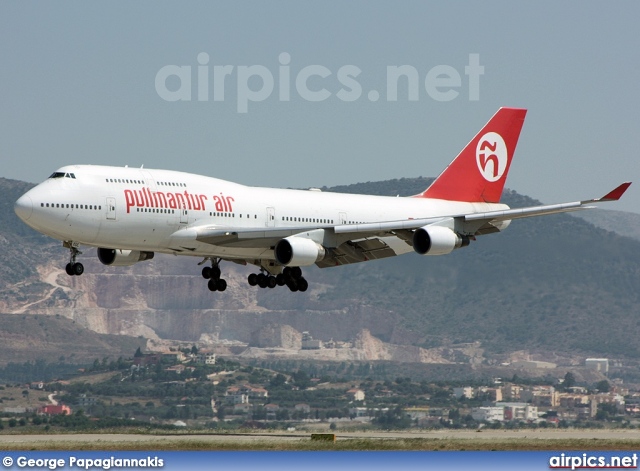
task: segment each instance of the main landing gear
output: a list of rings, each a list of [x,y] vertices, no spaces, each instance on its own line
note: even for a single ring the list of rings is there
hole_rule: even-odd
[[[298,291],[305,292],[308,288],[308,283],[304,277],[302,277],[302,270],[298,267],[285,267],[282,273],[278,274],[275,276],[262,272],[258,274],[253,273],[248,276],[248,283],[252,286],[258,286],[261,288],[274,288],[277,286],[286,286],[293,292]]]
[[[62,244],[70,249],[70,260],[65,269],[66,273],[70,276],[81,276],[84,272],[84,266],[80,262],[76,262],[76,257],[82,253],[78,250],[77,246],[70,242],[66,242]]]
[[[202,270],[202,274],[203,278],[208,279],[208,287],[210,291],[218,291],[222,292],[226,290],[227,286],[227,281],[221,278],[220,279],[221,273],[219,266],[220,259],[211,259],[212,267],[205,266]]]

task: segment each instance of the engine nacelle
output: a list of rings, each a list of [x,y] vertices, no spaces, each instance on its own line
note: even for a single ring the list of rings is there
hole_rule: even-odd
[[[97,252],[100,262],[109,266],[129,266],[141,261],[153,259],[154,255],[154,252],[131,250],[112,249],[104,248],[98,248]]]
[[[325,250],[323,246],[310,239],[300,237],[292,236],[280,240],[276,245],[274,250],[274,254],[277,262],[284,266],[307,266],[312,265],[318,261],[322,260],[325,256]]]
[[[425,255],[443,255],[448,254],[455,249],[469,245],[469,238],[466,236],[461,236],[457,234],[452,230],[448,228],[439,226],[426,226],[415,230],[413,237],[413,248],[418,254]]]

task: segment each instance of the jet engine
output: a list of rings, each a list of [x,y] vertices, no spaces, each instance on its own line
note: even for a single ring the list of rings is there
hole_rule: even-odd
[[[131,250],[112,249],[104,248],[98,248],[97,252],[100,262],[109,266],[129,266],[141,261],[153,259],[154,255],[154,252]]]
[[[292,236],[280,240],[275,246],[274,253],[276,259],[278,263],[284,266],[309,266],[321,260],[325,257],[325,250],[323,246],[310,239],[300,237]]]
[[[468,246],[470,241],[468,236],[463,236],[459,235],[449,228],[438,226],[426,226],[415,230],[413,237],[413,248],[418,254],[425,255],[443,255],[448,254],[457,248]]]

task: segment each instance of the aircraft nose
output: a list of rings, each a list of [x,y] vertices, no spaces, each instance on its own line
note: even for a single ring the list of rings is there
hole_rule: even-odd
[[[14,210],[17,215],[21,220],[26,221],[31,217],[33,210],[33,203],[30,197],[25,194],[16,201],[14,206]]]

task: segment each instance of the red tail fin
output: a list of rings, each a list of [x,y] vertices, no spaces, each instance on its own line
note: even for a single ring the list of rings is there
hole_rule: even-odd
[[[526,113],[526,109],[508,108],[500,108],[482,129],[439,176],[425,192],[415,196],[456,201],[497,203],[500,199],[520,133]]]

